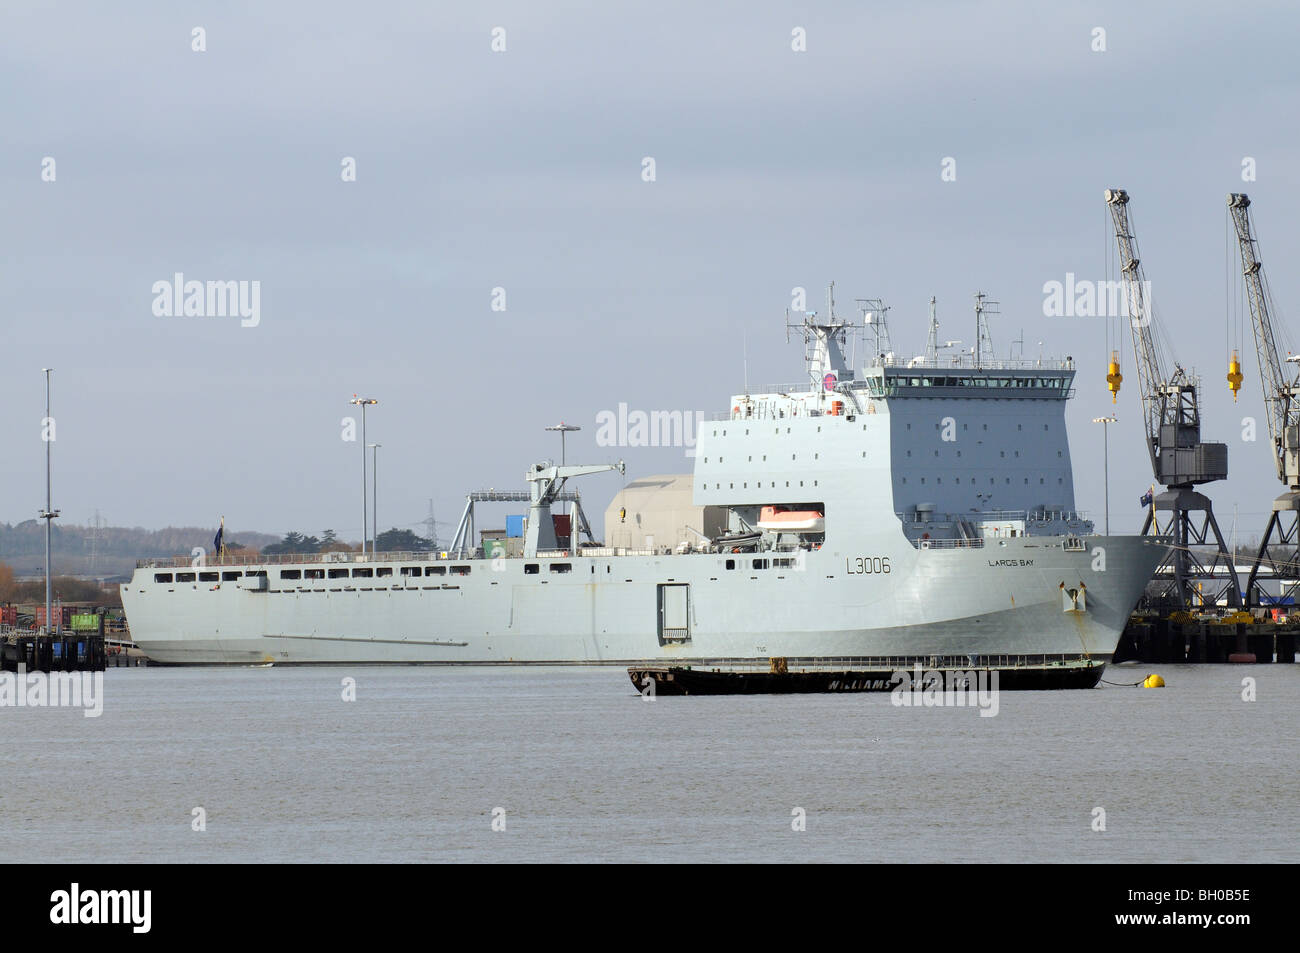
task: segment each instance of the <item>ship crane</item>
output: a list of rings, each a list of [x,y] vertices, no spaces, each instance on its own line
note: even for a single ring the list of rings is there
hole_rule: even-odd
[[[1149,293],[1128,214],[1129,193],[1120,189],[1109,189],[1104,194],[1115,228],[1123,283],[1125,288],[1142,403],[1147,447],[1155,480],[1167,488],[1154,497],[1141,533],[1170,538],[1173,547],[1157,571],[1157,579],[1168,571],[1173,580],[1158,593],[1186,608],[1199,603],[1213,605],[1223,598],[1232,606],[1241,606],[1241,593],[1225,541],[1214,516],[1211,501],[1194,486],[1227,478],[1227,444],[1201,441],[1197,380],[1175,362],[1173,375],[1166,374],[1149,298]],[[1215,550],[1207,564],[1193,547]],[[1112,367],[1112,376],[1118,377],[1118,366]]]
[[[1300,579],[1300,441],[1300,374],[1284,372],[1277,345],[1272,315],[1274,311],[1249,213],[1250,199],[1246,194],[1228,194],[1227,205],[1235,226],[1250,312],[1276,473],[1287,489],[1273,501],[1272,511],[1248,580],[1246,595],[1252,605],[1272,600],[1259,584],[1258,576],[1261,566],[1271,566],[1276,579]],[[1283,599],[1294,594],[1300,582],[1293,582],[1282,594]],[[1287,356],[1286,361],[1295,364],[1296,356]]]
[[[556,465],[550,461],[535,463],[524,476],[530,487],[527,492],[515,491],[481,490],[468,494],[466,504],[449,550],[463,558],[474,549],[475,503],[529,502],[530,506],[525,533],[523,555],[532,558],[543,552],[560,548],[552,517],[552,505],[567,502],[573,504],[573,522],[570,527],[569,550],[577,552],[581,535],[594,542],[594,537],[577,492],[565,488],[569,478],[614,470],[626,474],[625,464],[622,460],[613,464],[583,465]]]
[[[555,465],[551,463],[537,463],[526,473],[526,479],[530,486],[530,509],[525,537],[524,556],[534,557],[541,551],[557,549],[559,544],[555,533],[550,506],[562,495],[567,480],[574,477],[615,470],[621,473],[626,473],[624,461],[613,464],[571,465]],[[579,526],[572,526],[570,549],[577,550]],[[590,529],[586,525],[585,516],[578,515],[583,529],[590,538]]]

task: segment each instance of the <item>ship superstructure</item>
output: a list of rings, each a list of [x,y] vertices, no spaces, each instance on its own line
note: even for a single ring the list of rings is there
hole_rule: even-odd
[[[945,356],[934,345],[921,357],[901,362],[889,351],[885,309],[876,302],[861,325],[836,317],[832,298],[824,317],[807,313],[794,325],[805,339],[805,381],[733,395],[726,411],[702,423],[695,452],[694,503],[726,511],[726,530],[688,545],[631,551],[581,541],[586,517],[556,523],[551,504],[577,499],[566,480],[613,467],[534,464],[528,472],[530,515],[524,548],[515,556],[469,549],[472,521],[449,553],[264,557],[263,561],[192,566],[149,560],[122,589],[134,640],[155,660],[172,663],[329,662],[503,662],[614,663],[759,659],[856,660],[902,664],[939,657],[1109,660],[1135,602],[1167,549],[1158,538],[1096,535],[1092,522],[1077,513],[1064,415],[1075,373],[1072,359],[994,361],[990,346]],[[859,336],[872,338],[872,353],[859,364],[848,348]],[[987,336],[977,311],[978,338]]]

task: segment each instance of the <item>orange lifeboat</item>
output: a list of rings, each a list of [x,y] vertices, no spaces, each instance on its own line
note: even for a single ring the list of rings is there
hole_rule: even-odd
[[[761,530],[794,533],[824,533],[824,515],[821,511],[809,510],[794,510],[784,509],[773,506],[763,506],[761,510],[757,526]]]

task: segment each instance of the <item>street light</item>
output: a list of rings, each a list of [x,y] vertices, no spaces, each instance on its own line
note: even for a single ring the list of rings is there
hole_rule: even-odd
[[[546,427],[545,430],[550,431],[557,431],[561,433],[562,445],[562,465],[564,465],[566,453],[565,450],[565,437],[568,432],[580,431],[581,427],[575,425],[571,425],[561,422],[560,424]]]
[[[378,531],[377,502],[377,485],[378,481],[377,472],[377,451],[382,445],[376,443],[368,445],[372,450],[372,472],[373,476],[372,493],[372,514],[375,526],[375,532],[372,538],[371,549],[371,556],[375,557]]]
[[[51,374],[54,368],[42,368],[46,378],[46,412],[43,424],[43,437],[46,443],[47,453],[47,503],[45,509],[40,511],[39,517],[46,521],[45,564],[45,634],[50,634],[56,630],[52,624],[52,581],[51,548],[52,520],[60,515],[60,511],[52,509],[51,473],[51,451],[56,432],[50,410]]]
[[[363,507],[363,535],[361,552],[364,556],[366,542],[368,535],[367,490],[367,465],[365,453],[366,443],[366,408],[371,405],[376,405],[379,401],[368,398],[359,398],[355,393],[350,403],[360,406],[362,410],[363,422],[362,444],[363,448],[363,491],[362,495]]]
[[[1109,514],[1108,491],[1108,428],[1110,424],[1117,422],[1117,417],[1113,415],[1095,418],[1091,422],[1103,424],[1104,444],[1104,482],[1105,504],[1105,532],[1109,537]]]

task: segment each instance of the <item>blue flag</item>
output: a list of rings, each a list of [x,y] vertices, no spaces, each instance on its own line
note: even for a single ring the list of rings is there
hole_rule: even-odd
[[[1140,505],[1145,507],[1151,505],[1153,501],[1153,496],[1150,490],[1142,496],[1140,500]]]
[[[224,523],[223,521],[214,539],[214,549],[217,553],[221,552],[224,533]]]

